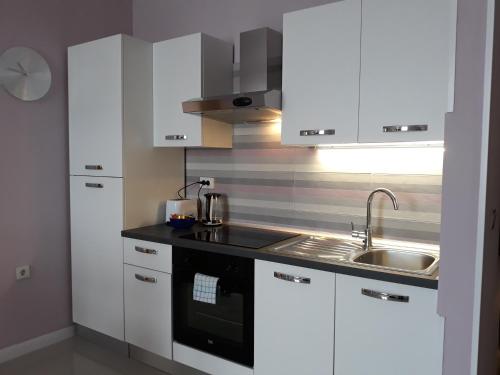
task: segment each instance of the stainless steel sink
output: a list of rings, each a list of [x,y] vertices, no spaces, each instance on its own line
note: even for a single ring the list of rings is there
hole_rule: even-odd
[[[371,247],[368,251],[364,251],[362,242],[339,239],[311,236],[303,236],[301,237],[268,249],[268,251],[273,251],[281,254],[286,255],[329,263],[340,264],[347,264],[358,267],[377,269],[387,272],[409,273],[430,276],[436,271],[439,261],[439,252],[432,250],[423,250],[418,248],[393,246],[388,244],[382,244]]]
[[[355,256],[352,260],[352,262],[388,269],[410,272],[430,274],[435,270],[438,261],[438,257],[427,253],[415,251],[407,251],[399,249],[381,249],[373,248]]]

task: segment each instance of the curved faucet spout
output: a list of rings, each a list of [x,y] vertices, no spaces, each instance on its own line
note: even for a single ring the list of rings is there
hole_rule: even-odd
[[[398,210],[399,208],[399,204],[397,198],[391,190],[384,188],[377,188],[370,193],[367,203],[371,206],[372,201],[375,194],[379,192],[384,193],[390,198],[393,204],[394,208],[394,210]]]
[[[399,204],[397,198],[391,190],[384,188],[377,188],[371,192],[367,200],[367,217],[365,233],[364,245],[364,249],[367,250],[372,246],[372,227],[371,223],[372,211],[372,202],[375,194],[379,193],[383,193],[387,195],[391,200],[393,204],[394,210],[399,210]]]

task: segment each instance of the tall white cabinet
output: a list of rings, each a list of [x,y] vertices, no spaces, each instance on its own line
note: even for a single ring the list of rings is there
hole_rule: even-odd
[[[454,97],[457,0],[342,0],[333,3],[284,14],[282,143],[289,145],[315,145],[326,144],[440,141],[444,140],[444,125],[445,113],[453,111]]]
[[[333,375],[334,347],[335,281],[335,274],[328,272],[264,261],[255,260],[255,330],[254,375],[301,375],[305,374],[326,375]]]
[[[153,144],[153,48],[151,44],[123,35],[117,35],[68,48],[68,83],[71,234],[73,320],[77,323],[118,339],[124,340],[123,285],[123,250],[120,230],[157,223],[162,220],[162,205],[165,200],[174,196],[175,192],[184,182],[184,150],[168,149],[154,149]]]
[[[228,148],[232,147],[232,125],[220,122],[197,115],[183,113],[182,102],[196,98],[228,94],[232,93],[232,88],[233,79],[232,75],[233,53],[232,45],[202,33],[197,33],[160,42],[154,44],[154,142],[156,147],[209,147]]]

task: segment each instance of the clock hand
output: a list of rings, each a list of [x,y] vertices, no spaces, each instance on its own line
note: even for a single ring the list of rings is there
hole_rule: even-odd
[[[25,74],[21,71],[11,67],[7,67],[6,70],[14,72],[20,74]]]
[[[21,63],[21,62],[18,61],[17,64],[21,70],[21,73],[25,76],[29,75],[28,74],[27,72]]]

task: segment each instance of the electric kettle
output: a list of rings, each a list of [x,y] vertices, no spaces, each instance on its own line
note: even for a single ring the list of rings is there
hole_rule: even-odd
[[[201,222],[205,225],[210,226],[217,226],[222,224],[222,195],[218,193],[205,193],[205,219]]]

